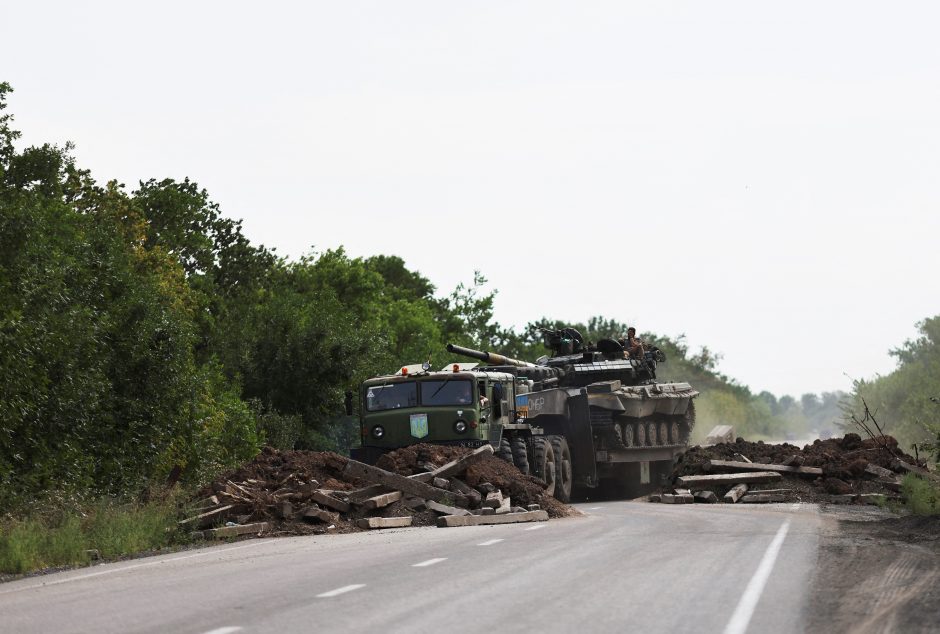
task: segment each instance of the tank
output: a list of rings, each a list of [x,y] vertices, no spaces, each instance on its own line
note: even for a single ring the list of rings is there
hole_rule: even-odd
[[[547,433],[566,435],[575,455],[575,484],[593,488],[605,479],[623,482],[644,481],[648,484],[668,472],[676,455],[687,447],[695,421],[693,400],[700,393],[687,382],[660,383],[656,379],[657,365],[666,361],[664,352],[651,345],[640,358],[631,358],[617,340],[603,339],[594,344],[586,342],[576,329],[566,328],[559,330],[543,330],[544,342],[551,352],[532,363],[448,344],[448,351],[489,363],[488,370],[506,372],[529,381],[530,392],[517,396],[517,411],[530,423],[547,428]],[[632,474],[631,467],[645,464],[646,471],[653,465],[654,474]]]

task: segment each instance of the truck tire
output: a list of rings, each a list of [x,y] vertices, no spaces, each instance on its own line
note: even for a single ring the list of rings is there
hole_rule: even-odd
[[[523,474],[528,475],[530,471],[530,467],[528,459],[528,453],[526,439],[522,437],[516,437],[511,442],[511,446],[512,462]]]
[[[511,463],[513,462],[513,457],[511,445],[509,439],[503,436],[500,441],[499,447],[495,453],[496,457],[497,457]]]
[[[570,501],[572,489],[572,468],[571,453],[566,438],[562,436],[551,436],[550,439],[554,454],[555,470],[555,484],[554,497],[560,501],[566,503]]]
[[[555,460],[553,446],[544,438],[535,438],[533,441],[533,475],[543,480],[546,486],[544,491],[546,495],[554,496],[555,491],[556,478],[555,475]]]

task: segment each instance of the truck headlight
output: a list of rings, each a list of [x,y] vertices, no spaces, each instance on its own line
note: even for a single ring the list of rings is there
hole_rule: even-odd
[[[383,437],[385,432],[384,428],[380,425],[376,425],[371,429],[372,434],[375,438],[379,439]]]
[[[454,429],[456,432],[461,434],[466,432],[467,428],[467,424],[464,420],[458,419],[454,425]]]

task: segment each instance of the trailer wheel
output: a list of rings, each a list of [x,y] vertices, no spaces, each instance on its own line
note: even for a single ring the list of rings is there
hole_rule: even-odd
[[[544,491],[546,495],[554,496],[556,486],[555,465],[555,459],[552,445],[544,438],[536,438],[533,442],[533,466],[534,470],[533,475],[543,480],[546,486]]]
[[[524,474],[528,475],[530,471],[530,467],[528,459],[527,447],[525,438],[521,437],[516,437],[511,442],[511,447],[512,463]]]
[[[555,486],[554,497],[560,501],[566,503],[570,501],[572,488],[572,468],[571,453],[566,439],[562,436],[551,436],[550,441],[553,449],[555,462]]]
[[[494,454],[499,458],[511,463],[513,462],[513,457],[512,450],[509,439],[503,436],[500,441],[499,447]]]

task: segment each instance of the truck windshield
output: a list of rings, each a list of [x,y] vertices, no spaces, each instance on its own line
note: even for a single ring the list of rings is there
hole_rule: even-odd
[[[385,385],[379,385],[369,386],[366,395],[366,406],[368,411],[377,411],[407,407],[413,407],[417,405],[417,384],[413,382],[392,383]]]
[[[472,405],[473,386],[470,380],[426,380],[421,383],[421,404],[427,406],[456,405]]]

